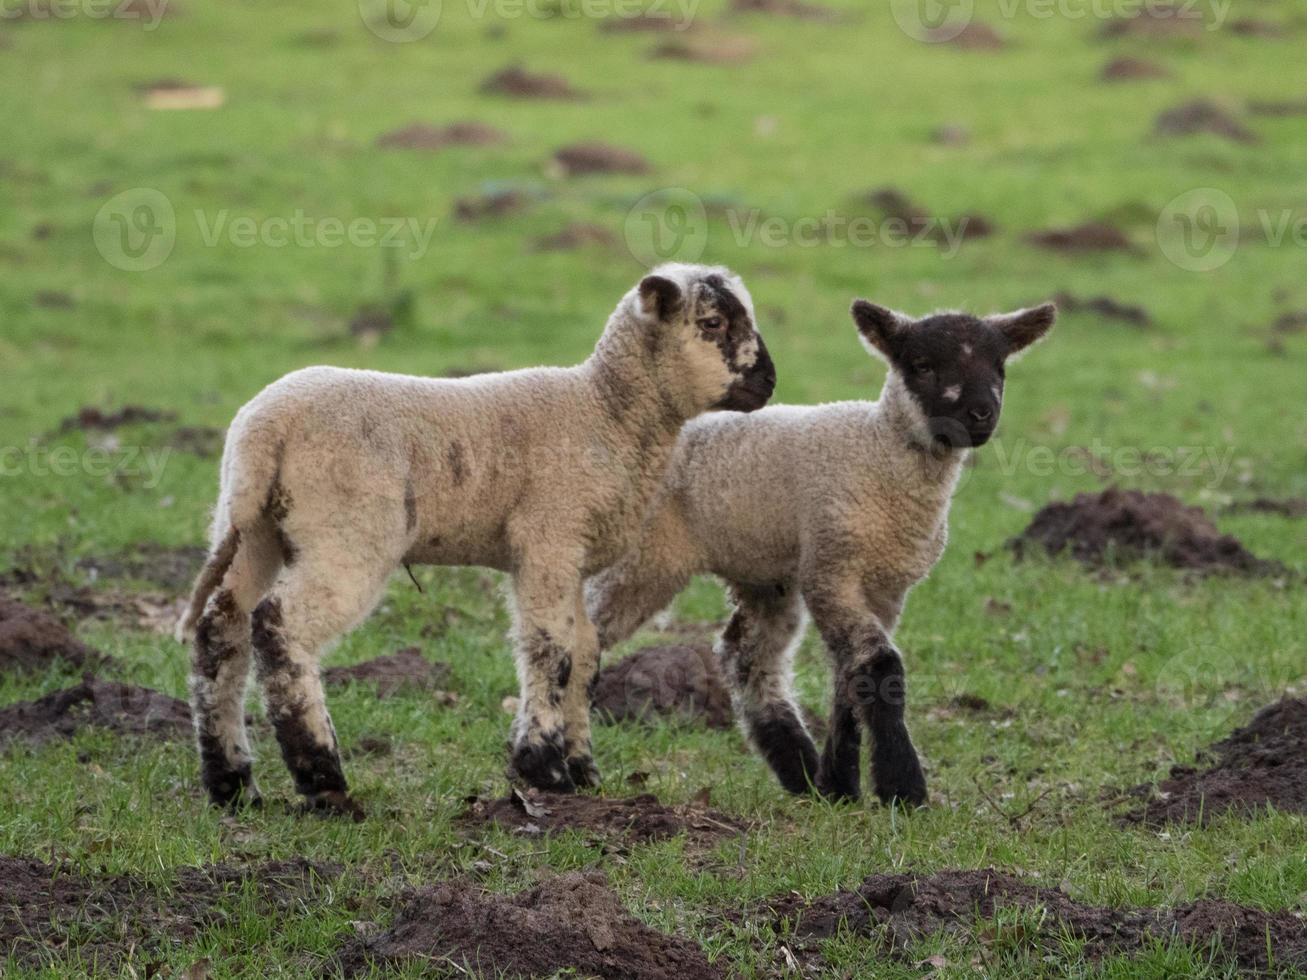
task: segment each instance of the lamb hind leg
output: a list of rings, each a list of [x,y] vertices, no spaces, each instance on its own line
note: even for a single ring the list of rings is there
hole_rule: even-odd
[[[732,692],[733,704],[747,736],[773,770],[784,789],[797,795],[811,790],[818,773],[817,750],[804,725],[793,692],[792,654],[802,617],[797,594],[785,585],[758,587],[733,584],[736,610],[716,646],[716,653]]]

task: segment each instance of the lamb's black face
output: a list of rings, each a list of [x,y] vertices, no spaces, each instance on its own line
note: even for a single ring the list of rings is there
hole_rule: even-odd
[[[994,432],[1000,415],[1005,378],[1005,362],[1012,349],[1008,340],[998,329],[975,317],[949,314],[921,319],[904,337],[894,357],[894,365],[921,406],[936,441],[953,447],[985,445]]]
[[[776,377],[775,368],[765,344],[744,304],[720,275],[713,275],[704,280],[696,310],[695,322],[703,337],[716,344],[725,365],[733,378],[722,400],[714,408],[748,412],[764,407],[774,392]]]
[[[915,321],[860,299],[853,304],[852,314],[863,338],[889,362],[921,409],[932,439],[939,445],[953,449],[983,446],[995,432],[1002,406],[1006,359],[1041,338],[1053,325],[1057,310],[1051,304],[1006,315],[981,318],[961,313],[939,314]]]

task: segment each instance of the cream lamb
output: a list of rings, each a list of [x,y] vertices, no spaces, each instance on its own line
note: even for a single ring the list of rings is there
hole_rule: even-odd
[[[771,407],[750,415],[706,416],[685,426],[636,548],[588,584],[587,603],[604,649],[624,639],[673,598],[694,573],[713,573],[728,582],[736,610],[715,647],[743,729],[787,790],[798,793],[814,788],[832,798],[858,798],[862,727],[870,734],[874,787],[881,800],[923,805],[927,798],[925,778],[904,721],[905,695],[902,657],[891,641],[909,589],[928,574],[946,546],[948,506],[967,454],[990,439],[999,418],[1006,360],[1045,335],[1057,315],[1053,305],[985,318],[950,312],[915,320],[859,299],[851,310],[866,347],[890,365],[880,401]],[[820,760],[792,693],[792,658],[806,606],[831,654],[835,676],[830,733]]]
[[[204,785],[217,805],[257,800],[242,704],[252,656],[284,759],[309,806],[362,816],[347,787],[319,675],[323,647],[369,615],[393,570],[406,563],[488,566],[511,573],[521,708],[513,727],[511,769],[533,786],[567,791],[598,780],[591,755],[588,688],[599,667],[596,634],[584,610],[582,583],[630,548],[684,422],[709,409],[753,410],[765,404],[775,384],[773,364],[754,324],[752,300],[739,278],[722,268],[667,264],[645,278],[618,303],[590,359],[571,368],[541,368],[450,380],[318,367],[297,371],[270,385],[238,413],[227,435],[210,555],[177,633],[192,635],[192,699]]]

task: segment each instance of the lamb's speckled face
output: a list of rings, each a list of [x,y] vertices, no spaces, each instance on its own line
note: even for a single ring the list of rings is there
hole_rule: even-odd
[[[695,399],[707,410],[753,411],[766,405],[774,390],[776,378],[774,364],[756,327],[748,294],[738,279],[707,270],[680,285],[655,273],[641,282],[641,295],[658,310],[664,331],[677,339],[675,374],[692,386]]]
[[[1002,404],[1007,359],[1043,336],[1053,324],[1057,310],[1051,304],[1007,315],[982,318],[962,313],[945,313],[914,320],[859,299],[853,306],[853,316],[867,345],[886,358],[922,410],[932,439],[951,448],[978,447],[988,442],[997,426]]]

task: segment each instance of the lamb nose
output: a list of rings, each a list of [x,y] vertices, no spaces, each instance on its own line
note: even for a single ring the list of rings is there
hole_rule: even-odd
[[[969,413],[974,420],[978,422],[985,422],[990,420],[993,415],[992,409],[985,407],[983,408],[972,408]]]

